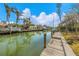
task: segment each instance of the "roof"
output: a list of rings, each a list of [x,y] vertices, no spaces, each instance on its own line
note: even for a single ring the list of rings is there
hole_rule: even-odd
[[[0,27],[4,27],[8,25],[7,24],[1,23],[0,22]]]

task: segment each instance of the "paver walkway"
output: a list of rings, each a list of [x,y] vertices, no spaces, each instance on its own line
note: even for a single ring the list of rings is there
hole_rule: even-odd
[[[53,37],[48,44],[49,45],[45,48],[41,54],[41,56],[75,56],[74,52],[72,50],[68,44],[66,42],[64,38],[61,34],[60,32],[55,32],[53,36]]]

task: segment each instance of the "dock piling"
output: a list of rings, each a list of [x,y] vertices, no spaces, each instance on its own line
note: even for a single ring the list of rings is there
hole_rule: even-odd
[[[46,32],[44,32],[44,48],[46,48]]]

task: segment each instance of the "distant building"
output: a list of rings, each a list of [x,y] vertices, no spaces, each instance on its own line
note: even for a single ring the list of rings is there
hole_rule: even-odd
[[[8,26],[6,25],[8,24],[0,22],[0,31],[6,31],[6,29],[4,29]]]
[[[5,23],[0,22],[0,27],[6,27],[8,25]]]

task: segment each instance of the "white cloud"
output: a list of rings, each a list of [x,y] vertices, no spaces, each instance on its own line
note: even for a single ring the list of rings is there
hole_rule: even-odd
[[[23,19],[26,18],[22,15],[18,17],[21,19]]]
[[[30,9],[26,8],[23,10],[22,16],[20,16],[21,19],[25,18],[29,18],[30,17],[33,24],[38,24],[50,26],[53,26],[53,19],[54,21],[54,26],[57,26],[60,22],[59,17],[56,12],[54,12],[50,14],[47,15],[45,12],[42,12],[38,15],[40,16],[31,15],[31,13]],[[65,16],[65,13],[63,13],[62,16],[62,18],[64,14]]]
[[[14,24],[16,22],[11,21],[9,22],[5,22],[8,24]]]
[[[23,11],[22,16],[21,14],[20,18],[27,18],[31,17],[31,12],[29,8],[25,8]]]
[[[32,23],[34,24],[38,24],[38,21],[36,16],[34,15],[32,15],[31,18]]]
[[[45,25],[49,26],[53,26],[53,19],[55,23],[59,18],[57,14],[58,13],[54,13],[46,15],[46,13],[45,12],[41,12],[39,16],[37,16],[37,17],[33,15],[31,21],[32,19],[33,23]],[[57,24],[57,23],[56,22],[56,24]]]
[[[64,12],[63,11],[62,16],[65,16],[67,14]]]

